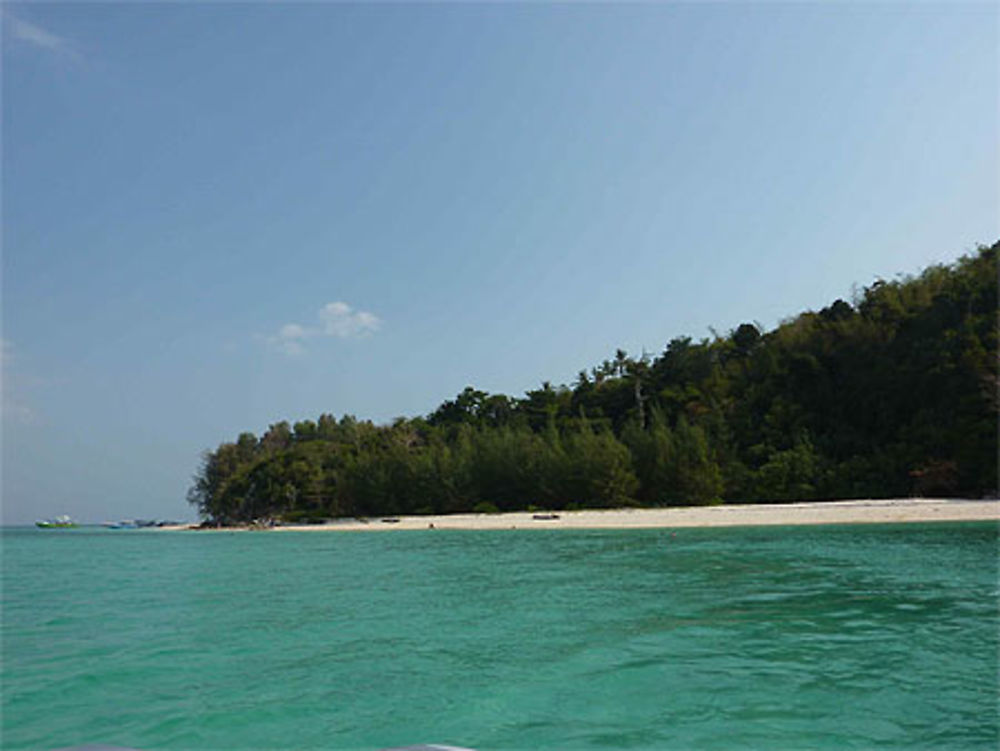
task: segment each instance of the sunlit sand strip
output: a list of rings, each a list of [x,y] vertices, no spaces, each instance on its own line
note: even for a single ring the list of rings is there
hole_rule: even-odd
[[[877,523],[953,521],[1000,521],[1000,500],[895,499],[891,500],[864,500],[756,505],[722,505],[718,506],[542,512],[522,512],[498,514],[466,514],[427,516],[375,517],[367,520],[341,519],[318,525],[293,525],[277,527],[273,531],[346,531],[543,529],[620,529]]]

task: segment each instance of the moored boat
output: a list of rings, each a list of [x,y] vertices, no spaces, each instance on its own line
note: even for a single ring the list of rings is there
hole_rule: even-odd
[[[58,516],[53,519],[43,520],[36,521],[36,526],[43,528],[73,528],[79,526],[70,517],[66,515]]]
[[[117,522],[110,522],[105,524],[105,526],[110,529],[139,529],[139,524],[134,520],[124,520]]]

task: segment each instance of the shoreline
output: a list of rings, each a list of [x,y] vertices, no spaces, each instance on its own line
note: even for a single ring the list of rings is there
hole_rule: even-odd
[[[1000,500],[912,499],[862,500],[745,505],[728,505],[652,508],[629,508],[571,511],[527,511],[492,514],[465,514],[334,519],[323,524],[294,524],[258,529],[247,525],[197,531],[239,531],[378,532],[398,530],[605,529],[639,529],[746,526],[776,526],[926,522],[1000,521]],[[198,525],[176,525],[163,530],[196,530]]]

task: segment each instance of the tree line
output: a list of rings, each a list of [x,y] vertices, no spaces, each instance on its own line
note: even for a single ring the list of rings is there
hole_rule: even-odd
[[[571,386],[546,383],[518,398],[467,388],[425,416],[378,425],[348,416],[272,424],[259,438],[249,431],[205,454],[187,497],[205,520],[226,525],[264,517],[301,521],[333,517],[494,511],[761,502],[913,496],[979,497],[997,492],[997,256],[1000,242],[945,265],[932,266],[917,276],[878,281],[845,300],[799,315],[766,332],[750,322],[709,339],[674,338],[658,356],[631,357],[623,350],[577,377]]]

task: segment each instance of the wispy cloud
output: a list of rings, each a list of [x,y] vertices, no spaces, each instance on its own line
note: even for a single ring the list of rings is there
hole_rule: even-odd
[[[304,353],[303,341],[308,335],[307,331],[301,326],[297,324],[287,324],[280,329],[277,335],[270,338],[269,342],[278,349],[289,355],[296,355]]]
[[[325,304],[317,313],[318,325],[309,327],[294,322],[283,325],[276,334],[266,338],[268,343],[276,349],[290,355],[298,355],[304,353],[306,340],[322,337],[343,338],[359,338],[367,336],[379,330],[382,322],[375,314],[367,311],[354,310],[351,306],[341,300]]]
[[[319,316],[322,322],[324,335],[342,338],[348,338],[362,336],[378,331],[381,322],[374,314],[363,311],[353,311],[351,307],[343,302],[338,301],[326,304],[320,311]]]
[[[4,20],[8,27],[13,38],[55,54],[65,56],[75,60],[81,60],[82,56],[71,41],[53,33],[37,25],[16,17],[5,10]]]

